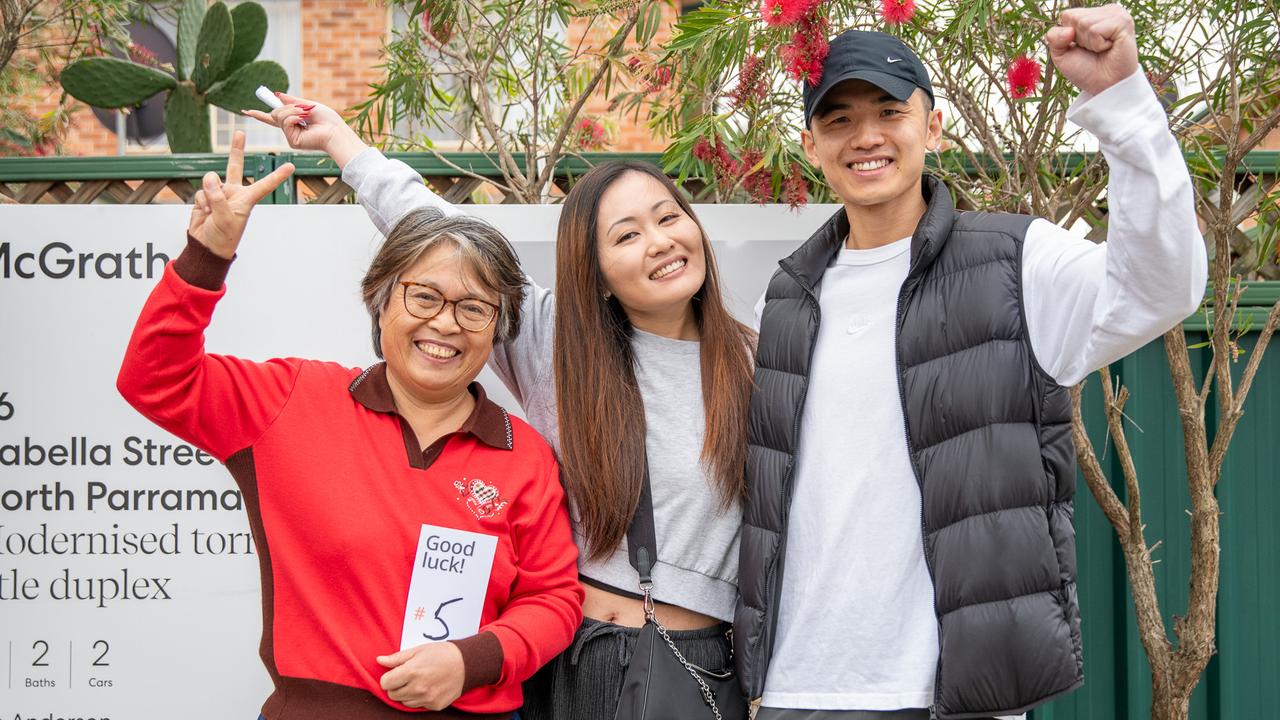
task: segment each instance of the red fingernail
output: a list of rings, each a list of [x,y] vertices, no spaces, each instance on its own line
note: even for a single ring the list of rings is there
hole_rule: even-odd
[[[312,110],[315,106],[315,104],[310,104],[306,105],[299,105],[298,107],[306,111],[308,111]]]

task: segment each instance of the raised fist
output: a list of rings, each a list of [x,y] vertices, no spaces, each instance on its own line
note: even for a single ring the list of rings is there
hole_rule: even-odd
[[[1133,19],[1126,9],[1115,3],[1101,7],[1069,9],[1063,12],[1057,25],[1046,32],[1045,41],[1055,65],[1067,80],[1084,92],[1097,94],[1133,74],[1138,68],[1138,56]]]

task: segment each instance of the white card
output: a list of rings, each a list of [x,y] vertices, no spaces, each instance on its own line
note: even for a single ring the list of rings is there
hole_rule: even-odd
[[[432,642],[455,640],[475,635],[478,631],[497,543],[495,536],[424,524],[422,528],[407,599],[400,650]]]

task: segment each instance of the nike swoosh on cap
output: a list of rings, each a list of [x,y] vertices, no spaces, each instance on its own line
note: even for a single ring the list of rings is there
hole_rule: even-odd
[[[902,61],[902,58],[895,58],[887,57],[886,59],[889,64],[890,62],[890,64]]]

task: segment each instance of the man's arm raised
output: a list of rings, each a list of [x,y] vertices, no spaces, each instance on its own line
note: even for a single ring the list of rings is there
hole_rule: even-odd
[[[1138,66],[1132,18],[1120,5],[1065,11],[1059,26],[1049,30],[1045,40],[1061,73],[1084,92],[1068,112],[1068,118],[1096,136],[1108,165],[1108,241],[1098,245],[1075,236],[1045,220],[1037,220],[1028,230],[1023,253],[1024,300],[1030,344],[1044,370],[1061,385],[1074,385],[1092,371],[1138,349],[1192,313],[1202,299],[1207,273],[1206,251],[1195,218],[1192,184],[1180,149],[1168,129],[1167,117]]]

